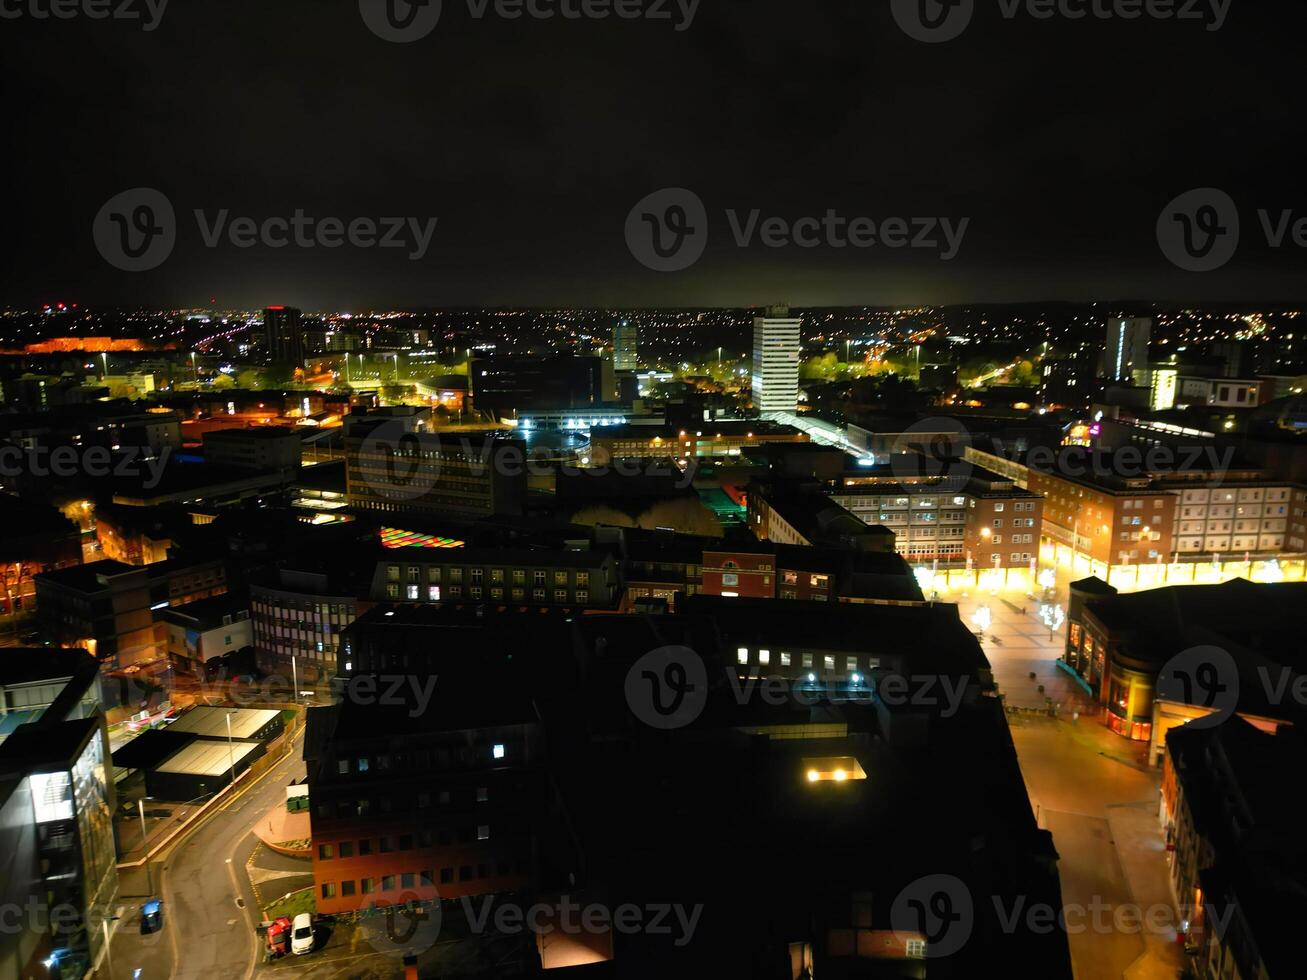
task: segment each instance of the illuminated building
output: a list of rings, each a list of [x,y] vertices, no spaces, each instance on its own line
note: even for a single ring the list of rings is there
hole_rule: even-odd
[[[613,367],[615,371],[635,371],[639,369],[638,343],[638,327],[629,320],[621,320],[613,327],[613,344],[614,348]]]
[[[109,764],[107,729],[99,695],[99,680],[95,662],[84,654],[42,649],[10,651],[0,668],[0,683],[8,699],[28,701],[19,714],[5,714],[5,721],[26,717],[0,744],[0,845],[6,873],[0,875],[0,895],[9,911],[30,910],[32,896],[40,896],[41,908],[64,915],[12,915],[0,932],[0,970],[7,976],[47,976],[43,963],[57,962],[62,976],[83,976],[101,953],[108,933],[107,922],[117,914],[118,884],[116,844],[112,820],[116,802]]]
[[[1172,658],[1194,647],[1215,645],[1231,653],[1239,672],[1239,713],[1259,723],[1286,716],[1293,704],[1274,705],[1259,678],[1257,667],[1295,669],[1292,652],[1298,645],[1300,603],[1307,601],[1307,583],[1256,584],[1237,578],[1219,585],[1185,585],[1121,594],[1095,577],[1073,584],[1063,663],[1105,709],[1104,722],[1113,732],[1133,740],[1151,742],[1149,759],[1160,765],[1166,731],[1208,711],[1157,697],[1157,675]]]
[[[752,387],[754,409],[764,417],[777,413],[794,413],[799,401],[799,371],[802,319],[790,317],[788,307],[774,307],[766,315],[754,319],[753,348]]]
[[[895,549],[912,563],[933,562],[956,564],[968,561],[978,568],[1024,568],[1037,556],[1043,531],[1044,501],[1038,494],[1021,488],[1012,478],[972,465],[956,476],[933,475],[924,466],[915,478],[905,470],[918,464],[900,461],[891,466],[870,468],[844,478],[838,488],[828,491],[831,498],[869,525],[882,525],[895,533]]]
[[[286,567],[257,577],[250,583],[250,612],[256,655],[264,669],[286,676],[296,673],[303,681],[319,682],[333,673],[343,632],[369,604],[360,600],[362,585],[353,572],[355,562],[351,559],[335,567],[329,562],[289,562]]]
[[[1104,352],[1102,376],[1112,381],[1133,381],[1135,369],[1147,369],[1149,345],[1151,340],[1152,320],[1148,318],[1114,318],[1108,322]]]
[[[598,466],[617,459],[653,459],[684,460],[738,457],[747,449],[775,443],[809,443],[809,435],[795,428],[759,420],[747,421],[722,420],[703,422],[695,427],[651,426],[635,423],[604,425],[591,429],[591,459]]]

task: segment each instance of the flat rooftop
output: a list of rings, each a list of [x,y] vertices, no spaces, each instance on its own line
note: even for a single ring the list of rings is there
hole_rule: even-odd
[[[274,720],[281,712],[276,709],[250,709],[198,706],[182,715],[168,727],[170,731],[189,733],[206,738],[220,738],[225,741],[228,734],[226,718],[230,714],[230,731],[233,738],[251,738],[259,731]]]
[[[196,740],[172,755],[164,762],[155,768],[155,772],[217,777],[229,772],[234,763],[240,763],[263,747],[259,742],[233,740],[230,744],[225,740],[221,741]]]

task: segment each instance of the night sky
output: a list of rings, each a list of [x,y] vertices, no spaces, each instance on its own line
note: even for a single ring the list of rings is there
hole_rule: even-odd
[[[153,32],[130,20],[0,20],[9,176],[3,217],[10,253],[0,274],[0,303],[21,308],[55,300],[146,306],[248,308],[281,301],[317,311],[472,306],[711,306],[767,303],[905,305],[1068,299],[1301,300],[1307,250],[1267,247],[1257,209],[1307,216],[1301,149],[1303,4],[1232,0],[1220,31],[1194,20],[1003,17],[1001,0],[975,0],[974,19],[958,39],[931,45],[906,36],[885,0],[703,0],[687,30],[673,0],[666,20],[474,19],[465,0],[445,0],[439,26],[411,44],[386,43],[366,27],[357,0],[172,0]],[[193,210],[257,219],[292,216],[439,218],[428,254],[410,262],[407,249],[206,247]],[[736,246],[726,210],[792,219],[834,211],[843,217],[971,219],[956,259],[941,262],[939,249]],[[1215,273],[1185,273],[1166,260],[1155,236],[1159,213],[1176,196],[1197,187],[1221,188],[1238,204],[1243,234],[1236,257]],[[658,274],[633,258],[623,231],[635,202],[667,186],[692,189],[707,206],[708,250],[688,271]],[[177,210],[177,247],[156,270],[124,273],[102,259],[91,232],[98,212],[115,195],[135,187],[158,188]],[[6,8],[46,7],[50,0],[4,0]],[[1211,0],[1195,6],[1210,22]]]

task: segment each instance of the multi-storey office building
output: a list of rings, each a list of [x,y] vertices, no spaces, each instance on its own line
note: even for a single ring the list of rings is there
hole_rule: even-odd
[[[9,652],[21,666],[0,668],[0,681],[10,694],[27,691],[29,704],[7,719],[25,718],[0,744],[0,835],[5,873],[0,875],[0,891],[5,897],[6,920],[0,934],[0,967],[7,976],[48,976],[55,965],[61,976],[84,976],[104,951],[105,925],[116,913],[118,882],[113,814],[117,802],[109,767],[109,744],[95,661],[84,654],[40,649]]]
[[[1225,554],[1271,555],[1304,551],[1307,533],[1294,533],[1293,504],[1295,485],[1267,478],[1263,470],[1228,458],[1229,448],[1211,444],[1172,445],[1166,433],[1131,426],[1131,446],[1107,452],[1069,447],[1032,467],[1024,460],[1004,460],[989,453],[969,449],[968,458],[985,463],[1000,462],[1020,470],[1029,489],[1044,495],[1044,536],[1047,542],[1108,565],[1168,562],[1175,558],[1214,557]],[[1225,456],[1227,466],[1212,462]]]
[[[879,467],[842,479],[839,486],[828,491],[832,499],[868,524],[882,525],[895,533],[895,550],[913,563],[934,562],[957,565],[968,561],[978,567],[1024,568],[1038,555],[1043,526],[1045,501],[1039,494],[1020,488],[1013,480],[983,468],[971,466],[965,475],[904,477],[901,466]]]
[[[548,669],[541,661],[557,653],[570,621],[566,613],[516,612],[484,616],[467,607],[378,606],[360,618],[347,632],[338,660],[339,705],[310,711],[305,753],[309,777],[317,909],[335,912],[518,890],[534,879],[538,845],[537,825],[544,798],[539,776],[543,747],[538,716],[523,678]]]
[[[793,413],[797,409],[799,394],[799,367],[801,352],[802,318],[790,318],[788,308],[777,307],[769,310],[767,316],[754,319],[752,385],[754,409],[764,417],[778,413]]]
[[[1216,486],[1206,483],[1192,487],[1165,480],[1155,484],[1178,495],[1174,533],[1174,548],[1181,555],[1210,555],[1238,552],[1264,554],[1284,551],[1289,537],[1289,520],[1293,487],[1272,481],[1223,482]]]
[[[1303,842],[1300,817],[1305,800],[1298,781],[1284,778],[1286,773],[1301,772],[1307,763],[1307,745],[1300,730],[1286,728],[1273,735],[1237,716],[1212,727],[1183,726],[1167,734],[1161,813],[1166,831],[1172,886],[1180,921],[1189,923],[1187,938],[1196,951],[1196,965],[1206,977],[1277,977],[1294,973],[1298,955],[1292,929],[1307,888],[1307,849]]]
[[[527,466],[526,443],[494,433],[447,435],[408,431],[403,420],[391,419],[362,422],[351,425],[346,437],[347,489],[350,506],[362,511],[383,514],[480,517],[521,514],[525,505]]]
[[[807,434],[793,427],[760,420],[704,422],[694,428],[658,425],[622,424],[591,430],[591,460],[598,466],[619,459],[666,459],[680,461],[739,457],[745,450],[771,444],[807,444],[810,440]]]
[[[611,554],[601,551],[556,551],[513,549],[450,549],[389,556],[377,564],[369,595],[376,601],[431,603],[473,603],[611,609],[620,604],[621,588],[618,563]]]
[[[334,673],[343,632],[371,604],[359,596],[365,595],[366,583],[361,575],[321,568],[291,566],[257,577],[250,585],[250,615],[256,654],[264,669],[287,676],[296,675],[309,682],[322,682]]]
[[[905,675],[921,667],[922,650],[930,650],[939,658],[935,668],[962,679],[969,698],[993,686],[992,671],[967,627],[959,617],[955,604],[902,603],[895,606],[840,603],[829,607],[795,607],[763,600],[730,600],[704,595],[685,599],[681,612],[709,617],[717,624],[725,649],[734,653],[733,663],[740,678],[782,677],[840,688],[873,687],[877,674],[890,673]],[[820,617],[823,627],[813,630],[812,617]]]

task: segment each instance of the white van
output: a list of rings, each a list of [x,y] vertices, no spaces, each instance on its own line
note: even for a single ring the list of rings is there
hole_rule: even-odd
[[[295,917],[292,926],[291,951],[295,955],[303,955],[313,952],[314,946],[314,932],[312,918],[309,913],[301,913]]]

